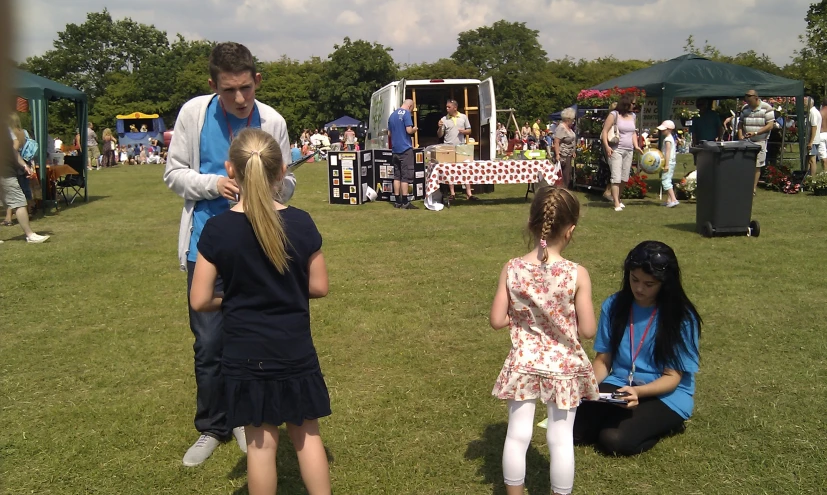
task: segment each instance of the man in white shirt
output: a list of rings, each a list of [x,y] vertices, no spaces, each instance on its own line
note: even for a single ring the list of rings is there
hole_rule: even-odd
[[[820,111],[816,106],[812,97],[805,97],[805,102],[808,108],[808,143],[807,148],[809,151],[809,160],[810,174],[815,175],[817,171],[818,154],[818,149],[821,142],[821,133],[822,117]]]

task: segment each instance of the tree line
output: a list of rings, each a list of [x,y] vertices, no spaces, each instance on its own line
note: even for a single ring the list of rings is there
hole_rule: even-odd
[[[610,57],[579,61],[567,56],[551,60],[538,41],[539,32],[526,27],[525,23],[502,21],[458,34],[456,51],[449,57],[432,62],[398,65],[393,60],[390,46],[345,37],[325,59],[317,57],[302,61],[285,56],[275,61],[256,61],[263,80],[256,97],[277,109],[286,118],[292,139],[304,128],[315,128],[346,114],[363,121],[368,118],[371,93],[395,79],[494,78],[498,109],[513,108],[520,122],[544,117],[574,103],[580,90],[659,62],[655,60],[620,60]],[[20,64],[23,69],[84,91],[89,99],[89,120],[99,129],[115,126],[115,115],[137,112],[158,113],[171,128],[182,104],[194,96],[208,93],[208,56],[215,42],[185,39],[180,34],[170,43],[166,32],[128,18],[114,19],[106,9],[88,14],[83,24],[67,24],[54,41],[53,48]],[[790,63],[781,68],[766,55],[751,50],[731,56],[706,43],[699,49],[693,36],[689,36],[683,51],[723,62],[734,63],[801,80],[810,93],[827,97],[827,0],[811,5],[806,15],[807,31],[799,37],[803,47],[794,53]],[[60,101],[50,104],[50,133],[70,142],[76,126],[73,103]]]

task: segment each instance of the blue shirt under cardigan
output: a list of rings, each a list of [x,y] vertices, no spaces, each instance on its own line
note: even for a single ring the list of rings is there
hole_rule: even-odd
[[[227,176],[224,163],[229,159],[230,136],[227,124],[228,120],[233,130],[233,136],[237,136],[247,125],[248,118],[240,119],[228,112],[225,120],[225,115],[219,103],[219,98],[214,96],[207,109],[205,119],[200,138],[200,173]],[[197,201],[193,211],[192,232],[187,260],[193,262],[197,260],[197,247],[203,227],[209,219],[229,209],[229,200],[220,196],[214,199]],[[254,104],[250,127],[261,128],[260,114]]]
[[[696,322],[687,320],[682,326],[683,339],[687,342],[688,352],[678,352],[678,365],[675,369],[684,373],[677,388],[673,391],[658,397],[664,403],[683,418],[688,419],[692,414],[694,403],[695,380],[694,375],[699,369],[699,355],[694,349],[698,342],[698,327]],[[656,315],[635,362],[634,385],[641,385],[652,382],[663,375],[663,367],[659,367],[654,364],[653,354],[658,316]],[[631,367],[629,327],[627,323],[617,354],[612,356],[612,369],[604,383],[623,387],[628,385],[628,377]],[[611,353],[611,328],[610,313],[617,294],[613,294],[605,300],[602,305],[596,338],[594,344],[594,351],[601,353]],[[645,330],[653,309],[639,306],[633,302],[632,309],[632,318],[635,329],[635,351]]]

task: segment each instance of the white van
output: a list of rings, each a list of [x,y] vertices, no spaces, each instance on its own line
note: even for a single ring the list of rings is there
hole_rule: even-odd
[[[442,139],[437,136],[438,122],[446,113],[446,101],[454,98],[458,103],[459,111],[467,115],[472,127],[470,138],[474,139],[474,158],[480,160],[490,160],[496,158],[496,110],[493,80],[489,78],[482,81],[475,79],[462,79],[402,80],[393,82],[378,90],[372,95],[368,130],[365,140],[367,149],[389,149],[387,122],[393,111],[400,107],[406,98],[414,101],[413,121],[418,130],[413,137],[413,147],[420,148],[441,143]]]

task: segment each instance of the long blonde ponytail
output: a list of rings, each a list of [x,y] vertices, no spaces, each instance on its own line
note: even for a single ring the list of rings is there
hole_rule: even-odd
[[[275,212],[273,195],[274,187],[283,177],[284,166],[280,147],[273,137],[259,129],[248,128],[242,131],[232,143],[229,154],[243,197],[244,211],[251,224],[258,241],[267,256],[281,274],[285,273],[289,257],[287,253],[287,239],[281,217]]]

